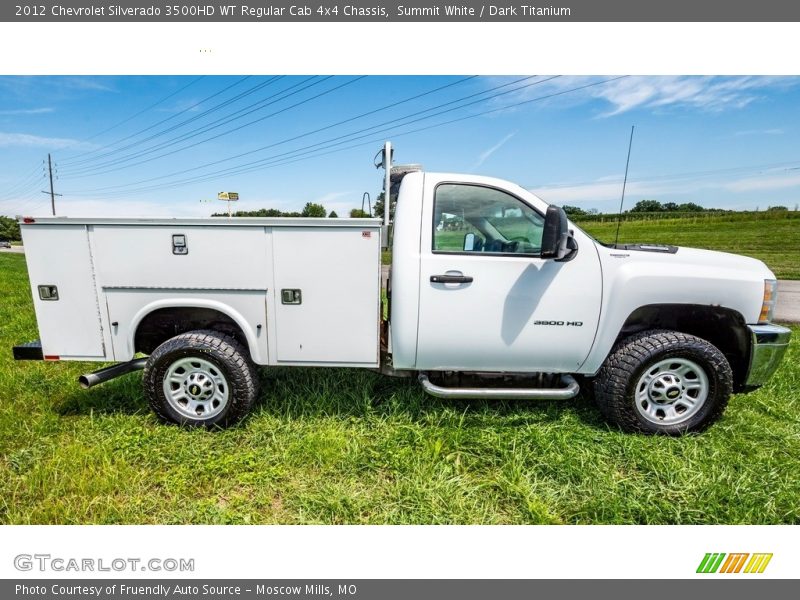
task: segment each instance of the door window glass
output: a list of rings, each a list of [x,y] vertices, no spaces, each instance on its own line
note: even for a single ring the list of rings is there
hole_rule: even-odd
[[[459,184],[440,184],[435,190],[433,226],[433,251],[438,252],[521,254],[536,255],[540,254],[544,220],[540,214],[514,196],[497,189],[475,185]]]

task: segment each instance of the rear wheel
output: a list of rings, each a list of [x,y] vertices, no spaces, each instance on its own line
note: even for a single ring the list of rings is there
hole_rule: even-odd
[[[190,426],[226,426],[236,422],[249,412],[257,396],[257,372],[245,348],[232,337],[213,331],[202,330],[185,333],[174,337],[160,345],[149,357],[143,376],[144,390],[152,409],[163,420]]]
[[[679,332],[653,330],[634,335],[620,342],[606,360],[594,381],[595,402],[608,420],[627,431],[675,435],[703,430],[721,417],[732,390],[732,372],[727,359],[717,348],[705,340]]]

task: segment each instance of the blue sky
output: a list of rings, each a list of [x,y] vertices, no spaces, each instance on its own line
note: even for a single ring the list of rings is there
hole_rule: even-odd
[[[412,76],[346,76],[238,76],[0,77],[0,214],[47,214],[50,206],[41,162],[50,151],[56,166],[57,212],[61,215],[206,215],[226,208],[216,197],[218,191],[239,191],[239,209],[300,210],[307,201],[320,202],[341,216],[361,204],[362,192],[379,193],[383,174],[373,167],[373,157],[385,138],[394,141],[396,162],[416,162],[433,171],[471,172],[505,178],[532,190],[549,202],[614,212],[618,204],[631,125],[636,125],[625,206],[647,197],[664,202],[695,202],[708,207],[752,209],[781,204],[794,208],[800,201],[800,78],[770,77],[520,76],[516,77]]]

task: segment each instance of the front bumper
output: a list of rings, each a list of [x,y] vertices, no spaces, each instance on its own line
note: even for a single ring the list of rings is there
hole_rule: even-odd
[[[748,387],[755,387],[763,385],[772,375],[778,367],[788,347],[791,334],[791,330],[781,326],[768,324],[766,325],[748,325],[751,337],[751,347],[749,367],[745,384]]]

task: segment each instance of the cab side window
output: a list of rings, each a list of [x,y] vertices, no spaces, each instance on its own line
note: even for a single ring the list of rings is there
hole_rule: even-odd
[[[498,189],[469,184],[441,184],[436,188],[434,197],[433,252],[512,254],[538,255],[541,250],[544,217],[517,198]]]

